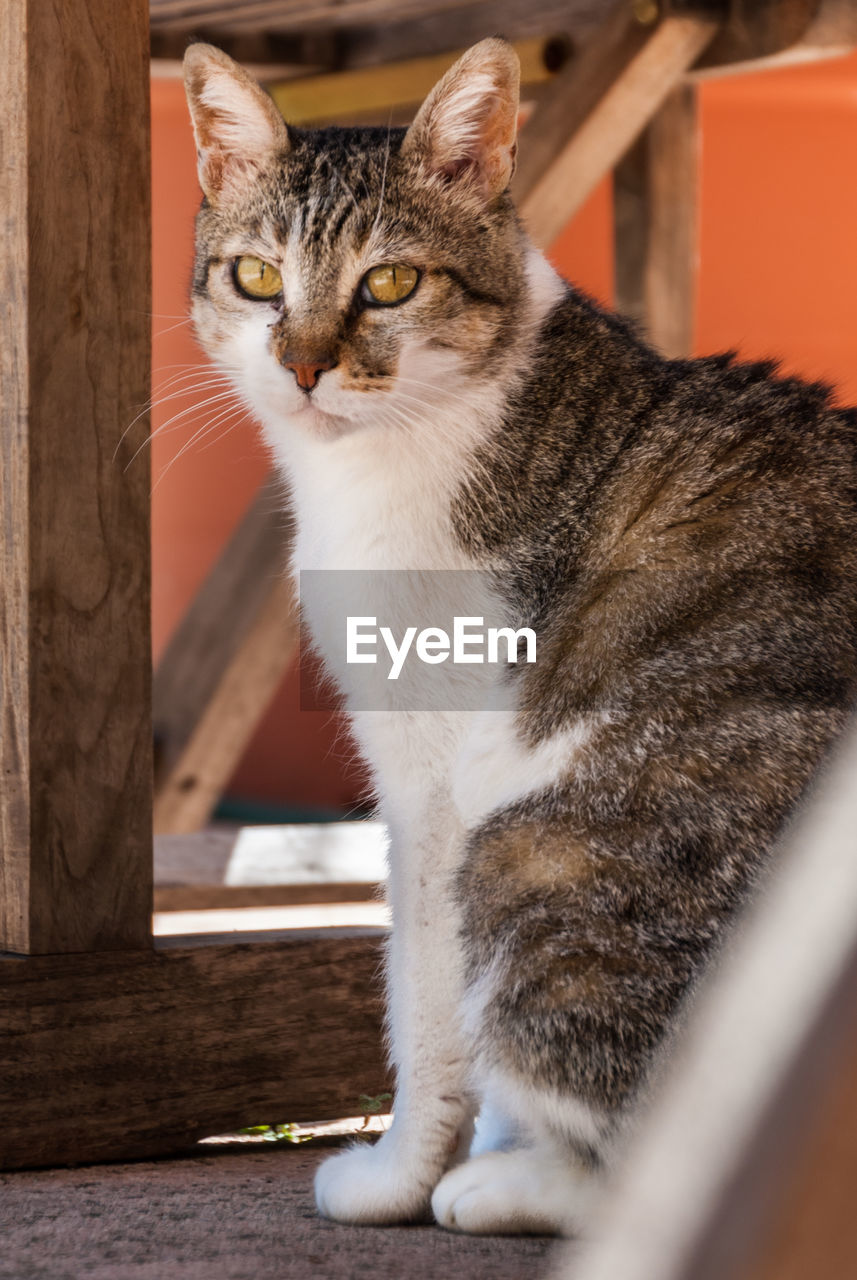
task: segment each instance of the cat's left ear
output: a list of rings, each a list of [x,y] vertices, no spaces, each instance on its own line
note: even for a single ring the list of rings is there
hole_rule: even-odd
[[[184,60],[185,87],[197,146],[199,180],[206,197],[215,205],[240,195],[290,149],[290,142],[285,122],[273,101],[255,80],[226,54],[209,44],[195,43],[188,48]]]
[[[509,43],[499,38],[489,38],[470,48],[435,86],[421,107],[403,142],[402,153],[419,155],[429,172],[443,178],[474,182],[486,198],[498,195],[508,187],[514,170],[519,99],[520,66],[517,54]]]

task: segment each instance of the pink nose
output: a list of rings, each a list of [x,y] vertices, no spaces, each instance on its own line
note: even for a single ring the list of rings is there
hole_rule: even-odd
[[[291,359],[287,358],[282,361],[283,367],[290,369],[294,372],[298,385],[303,389],[309,391],[313,389],[317,383],[320,374],[333,368],[335,364],[334,360],[320,358],[305,360]]]

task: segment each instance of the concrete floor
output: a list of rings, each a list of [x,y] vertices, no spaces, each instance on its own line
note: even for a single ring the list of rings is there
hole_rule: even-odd
[[[256,1280],[515,1280],[548,1275],[554,1241],[542,1238],[484,1238],[453,1235],[433,1226],[382,1229],[345,1227],[322,1220],[316,1214],[312,1197],[312,1176],[317,1163],[341,1139],[327,1139],[300,1146],[207,1147],[185,1158],[0,1175],[0,1276],[5,1280]]]

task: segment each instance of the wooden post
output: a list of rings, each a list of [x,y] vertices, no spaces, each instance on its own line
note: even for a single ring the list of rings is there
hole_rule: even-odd
[[[698,129],[695,87],[685,84],[674,90],[615,171],[614,189],[616,308],[640,322],[655,346],[668,357],[688,356],[692,351],[698,250],[697,245]]]
[[[145,431],[142,423],[120,444],[124,431],[148,396],[150,349],[150,279],[148,7],[144,0],[5,0],[0,8],[0,152],[2,232],[0,236],[0,383],[0,949],[24,953],[57,953],[146,947],[151,903],[151,764],[149,594],[149,475],[143,456],[124,469]]]
[[[719,31],[716,18],[705,13],[668,17],[649,28],[636,23],[631,9],[620,8],[604,25],[590,45],[560,73],[526,125],[521,142],[521,161],[512,186],[529,233],[538,244],[549,245],[601,180],[612,169]]]

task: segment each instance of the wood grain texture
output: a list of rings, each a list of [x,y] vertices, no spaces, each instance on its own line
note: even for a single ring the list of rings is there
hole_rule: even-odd
[[[73,962],[53,957],[0,958],[0,1167],[6,1169],[146,1156],[175,1151],[205,1136],[255,1124],[331,1118],[360,1113],[360,1094],[376,1095],[390,1088],[381,1045],[382,996],[379,969],[384,930],[366,928],[168,940],[148,952],[80,955]]]
[[[118,7],[110,0],[5,0],[1,18],[3,51],[0,90],[3,116],[0,261],[3,300],[2,501],[0,520],[2,679],[0,685],[0,948],[23,952],[66,952],[147,946],[151,900],[151,761],[149,597],[149,475],[145,460],[123,469],[146,433],[145,419],[122,442],[122,433],[148,398],[150,325],[150,260],[147,6],[140,0]]]
[[[28,604],[28,479],[29,445],[27,427],[28,397],[28,330],[26,321],[29,287],[28,268],[26,7],[21,3],[0,5],[0,101],[3,113],[0,146],[2,232],[0,240],[0,490],[0,772],[0,945],[26,947],[29,940],[30,914],[29,810],[30,806],[30,734],[27,677],[29,669]]]
[[[523,6],[519,0],[473,0],[456,6],[413,13],[390,4],[383,20],[355,16],[347,5],[330,4],[310,27],[300,12],[280,10],[270,23],[261,18],[256,28],[239,31],[223,27],[213,13],[210,22],[163,13],[158,0],[153,0],[151,44],[153,58],[181,60],[189,36],[208,39],[244,63],[325,71],[374,66],[405,59],[441,53],[472,44],[487,35],[500,32],[513,41],[535,36],[566,36],[579,43],[586,40],[604,15],[604,0],[538,0]]]
[[[697,214],[698,162],[698,126],[695,88],[684,84],[673,91],[616,170],[614,181],[614,212],[617,309],[641,323],[653,344],[667,357],[684,357],[692,352],[698,260]]]
[[[153,28],[161,26],[221,26],[252,23],[260,28],[289,27],[317,28],[322,26],[351,27],[371,21],[391,23],[407,19],[425,19],[437,14],[448,14],[454,21],[457,14],[475,6],[459,0],[250,0],[240,5],[230,0],[151,0],[151,20]],[[566,0],[562,8],[569,22],[590,19],[604,6],[602,0]],[[544,0],[535,0],[528,8],[553,16],[558,6]]]
[[[542,246],[551,243],[599,182],[619,160],[712,39],[717,30],[717,21],[702,17],[668,17],[653,28],[641,48],[628,59],[634,45],[629,34],[613,42],[603,42],[600,55],[606,70],[597,76],[593,54],[586,52],[575,62],[590,85],[605,79],[610,84],[582,114],[570,69],[563,88],[567,119],[574,127],[563,144],[558,128],[552,132],[551,144],[547,146],[547,109],[537,109],[526,128],[538,142],[537,160],[528,161],[516,188],[524,220],[533,239]],[[560,109],[552,102],[550,121],[559,117]],[[590,104],[594,95],[590,88],[584,100]],[[521,150],[526,155],[526,134],[522,139]]]

